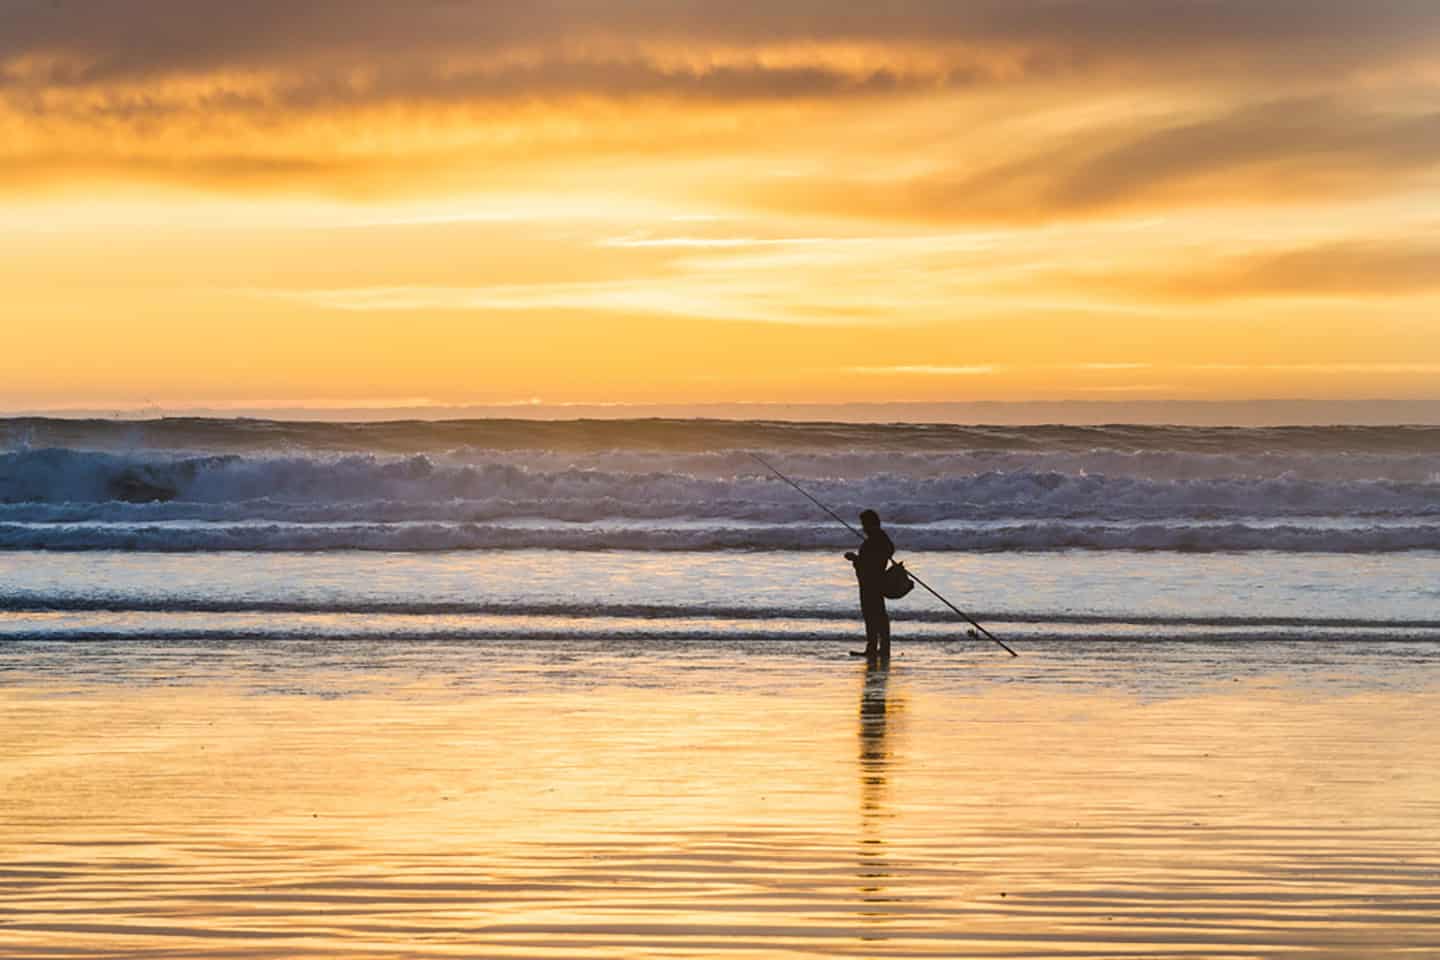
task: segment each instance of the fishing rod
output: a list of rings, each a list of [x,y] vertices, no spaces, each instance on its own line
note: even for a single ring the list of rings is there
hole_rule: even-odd
[[[1001,647],[1013,657],[1019,657],[1016,652],[966,613],[933,588],[907,567],[905,569],[910,578],[973,627],[978,632]],[[853,534],[863,540],[865,535],[794,481],[757,454],[751,452],[749,455],[781,480],[793,488],[842,525]]]

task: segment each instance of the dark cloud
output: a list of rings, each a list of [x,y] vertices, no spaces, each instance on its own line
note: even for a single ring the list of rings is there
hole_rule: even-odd
[[[0,0],[0,60],[30,54],[61,55],[82,61],[73,78],[94,82],[166,71],[286,65],[333,57],[353,62],[470,54],[606,40],[632,45],[785,42],[866,42],[1050,51],[1076,62],[1115,60],[1164,63],[1177,55],[1198,54],[1197,67],[1221,68],[1225,55],[1258,56],[1269,64],[1365,60],[1403,49],[1426,51],[1440,36],[1440,5],[1431,0],[1073,0],[899,0],[881,5],[835,3],[831,0],[559,0],[535,4],[482,0],[252,0],[230,3],[160,0],[91,3],[78,0]]]
[[[170,96],[141,88],[107,91],[100,97],[77,97],[69,102],[33,89],[0,86],[0,101],[16,113],[74,120],[150,121],[218,114],[233,116],[303,112],[392,104],[441,105],[600,95],[610,98],[661,97],[724,101],[776,100],[849,96],[862,97],[906,91],[934,90],[977,82],[977,73],[901,73],[887,69],[851,72],[819,65],[788,66],[726,65],[709,67],[669,66],[643,60],[585,60],[553,59],[533,64],[436,70],[424,65],[387,63],[371,67],[358,77],[341,72],[295,73],[253,90],[220,88],[198,95]]]

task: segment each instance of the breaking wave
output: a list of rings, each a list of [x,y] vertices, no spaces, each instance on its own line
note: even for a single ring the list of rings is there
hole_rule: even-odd
[[[195,448],[110,450],[20,443],[0,457],[0,550],[264,551],[561,549],[724,550],[832,549],[851,540],[738,446],[701,447],[700,442],[767,440],[770,457],[843,515],[878,507],[906,550],[953,551],[1109,550],[1373,553],[1440,549],[1440,431],[1427,428],[1299,428],[1294,431],[1184,428],[996,428],[684,423],[604,424],[585,450],[581,425],[527,425],[532,445],[522,445],[521,425],[265,425],[184,421],[167,429],[188,431]],[[394,448],[406,429],[413,448],[444,440],[483,441],[423,452],[315,449],[364,442]],[[276,431],[294,428],[306,442],[276,444]]]
[[[735,472],[703,475],[654,457],[644,470],[599,469],[570,462],[559,467],[489,459],[468,462],[454,458],[349,456],[196,456],[104,453],[50,449],[0,454],[0,519],[42,522],[269,519],[292,522],[490,521],[513,517],[539,517],[578,522],[616,518],[665,519],[686,517],[778,522],[794,519],[803,506],[793,491],[744,458]],[[879,503],[894,522],[919,523],[956,519],[1105,517],[1115,519],[1319,516],[1440,516],[1440,462],[1422,479],[1395,479],[1373,466],[1370,479],[1305,477],[1291,471],[1212,474],[1191,463],[1186,480],[1141,464],[1113,464],[1115,474],[1071,468],[1027,469],[1018,464],[976,464],[966,454],[916,463],[892,456],[870,455],[854,463],[799,463],[799,473],[816,493],[846,508]]]

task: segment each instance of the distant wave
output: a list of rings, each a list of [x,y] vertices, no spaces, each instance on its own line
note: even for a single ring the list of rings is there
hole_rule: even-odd
[[[547,421],[494,419],[357,423],[289,422],[249,419],[171,418],[141,421],[0,418],[0,444],[13,448],[63,447],[117,451],[153,449],[244,453],[262,451],[407,453],[443,451],[466,448],[493,450],[549,450],[590,453],[622,449],[672,453],[759,449],[790,452],[864,450],[913,451],[1168,451],[1249,455],[1266,452],[1440,454],[1440,426],[1346,426],[1249,428],[1140,426],[975,426],[944,424],[876,424],[667,419]]]
[[[189,420],[125,425],[104,422],[7,421],[13,449],[0,454],[0,550],[261,551],[415,551],[527,549],[697,551],[834,549],[851,540],[746,452],[760,449],[844,515],[872,505],[903,534],[903,549],[941,551],[1130,550],[1378,553],[1440,549],[1440,427],[1358,427],[1228,430],[1205,428],[1099,427],[1010,428],[663,421],[316,424]],[[40,446],[63,433],[70,446]],[[172,449],[148,448],[157,438],[178,444]]]

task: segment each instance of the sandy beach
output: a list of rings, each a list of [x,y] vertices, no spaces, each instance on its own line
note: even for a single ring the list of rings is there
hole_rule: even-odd
[[[1329,958],[1426,957],[1440,952],[1440,790],[1437,662],[1429,644],[1048,644],[1015,661],[938,645],[909,647],[886,671],[844,658],[842,649],[764,643],[725,651],[697,645],[411,643],[398,649],[325,643],[137,644],[78,644],[66,655],[110,664],[107,678],[16,655],[3,675],[0,951],[7,957],[960,957]],[[219,658],[232,678],[216,683],[209,664]]]

